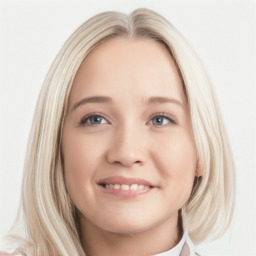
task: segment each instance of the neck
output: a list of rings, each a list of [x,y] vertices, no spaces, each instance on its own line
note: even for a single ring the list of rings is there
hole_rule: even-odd
[[[154,255],[168,250],[174,247],[180,241],[183,232],[182,229],[181,216],[176,215],[162,223],[143,231],[135,233],[116,233],[104,230],[95,225],[87,219],[81,216],[79,220],[80,224],[80,232],[81,242],[87,256],[97,256],[102,255],[106,256],[119,255],[125,256],[132,255]]]

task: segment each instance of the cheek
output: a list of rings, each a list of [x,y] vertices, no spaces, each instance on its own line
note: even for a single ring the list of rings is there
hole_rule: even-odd
[[[163,140],[160,140],[152,153],[158,170],[163,178],[163,187],[168,188],[167,190],[172,196],[176,194],[176,198],[182,198],[183,202],[188,198],[191,192],[193,184],[195,173],[196,153],[195,148],[192,137],[188,133],[179,133],[171,134]]]
[[[66,186],[69,193],[72,199],[77,206],[81,203],[78,203],[84,200],[84,199],[93,195],[93,187],[89,185],[92,184],[94,179],[95,171],[100,163],[101,155],[101,151],[97,145],[84,136],[80,136],[76,134],[69,133],[68,136],[63,136],[62,150],[63,154],[64,162],[64,170]],[[97,150],[94,148],[97,147]]]
[[[192,137],[186,132],[182,132],[171,133],[167,136],[159,138],[153,142],[151,148],[152,148],[151,153],[152,157],[159,166],[159,169],[171,175],[178,175],[184,172],[188,172],[191,168],[195,166],[196,156],[195,148]]]

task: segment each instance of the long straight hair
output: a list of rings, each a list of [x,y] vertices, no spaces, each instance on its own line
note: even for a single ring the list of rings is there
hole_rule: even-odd
[[[189,201],[182,207],[182,218],[191,238],[195,243],[199,243],[206,239],[214,239],[222,235],[228,227],[232,218],[234,203],[234,168],[232,156],[225,130],[211,84],[204,69],[195,53],[184,38],[165,18],[153,11],[146,9],[138,9],[127,15],[116,12],[107,12],[96,15],[80,26],[65,43],[50,68],[45,80],[38,99],[28,143],[24,169],[21,200],[17,219],[10,235],[17,231],[17,227],[21,227],[24,231],[22,236],[12,236],[27,256],[57,255],[68,256],[86,256],[80,242],[78,222],[76,210],[67,192],[63,175],[64,169],[61,151],[62,128],[73,80],[81,63],[97,46],[114,37],[124,37],[130,40],[136,40],[136,38],[150,38],[166,46],[178,69],[184,85],[184,90],[187,98],[196,148],[200,167],[203,171],[202,177],[196,181]]]

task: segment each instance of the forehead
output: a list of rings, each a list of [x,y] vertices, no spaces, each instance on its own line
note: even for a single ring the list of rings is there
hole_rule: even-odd
[[[128,96],[136,98],[136,96],[143,95],[146,97],[155,96],[168,96],[165,94],[173,94],[171,96],[175,96],[182,101],[185,101],[182,82],[178,71],[175,64],[166,47],[162,44],[152,39],[137,39],[115,38],[107,41],[99,46],[84,59],[75,77],[70,97],[71,101],[78,99],[83,93],[88,94],[83,96],[91,96],[101,94],[107,94],[114,93],[114,95],[126,94]]]

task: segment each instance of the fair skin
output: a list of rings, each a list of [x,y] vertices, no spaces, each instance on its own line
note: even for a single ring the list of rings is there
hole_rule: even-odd
[[[69,105],[63,128],[62,149],[64,160],[65,182],[71,198],[79,212],[79,217],[81,241],[87,255],[138,255],[153,255],[168,250],[176,245],[180,238],[178,223],[178,212],[189,198],[192,188],[195,175],[196,153],[186,99],[183,90],[182,82],[173,60],[167,50],[162,44],[150,39],[135,39],[115,38],[103,43],[85,58],[80,67],[74,80],[69,100]]]

